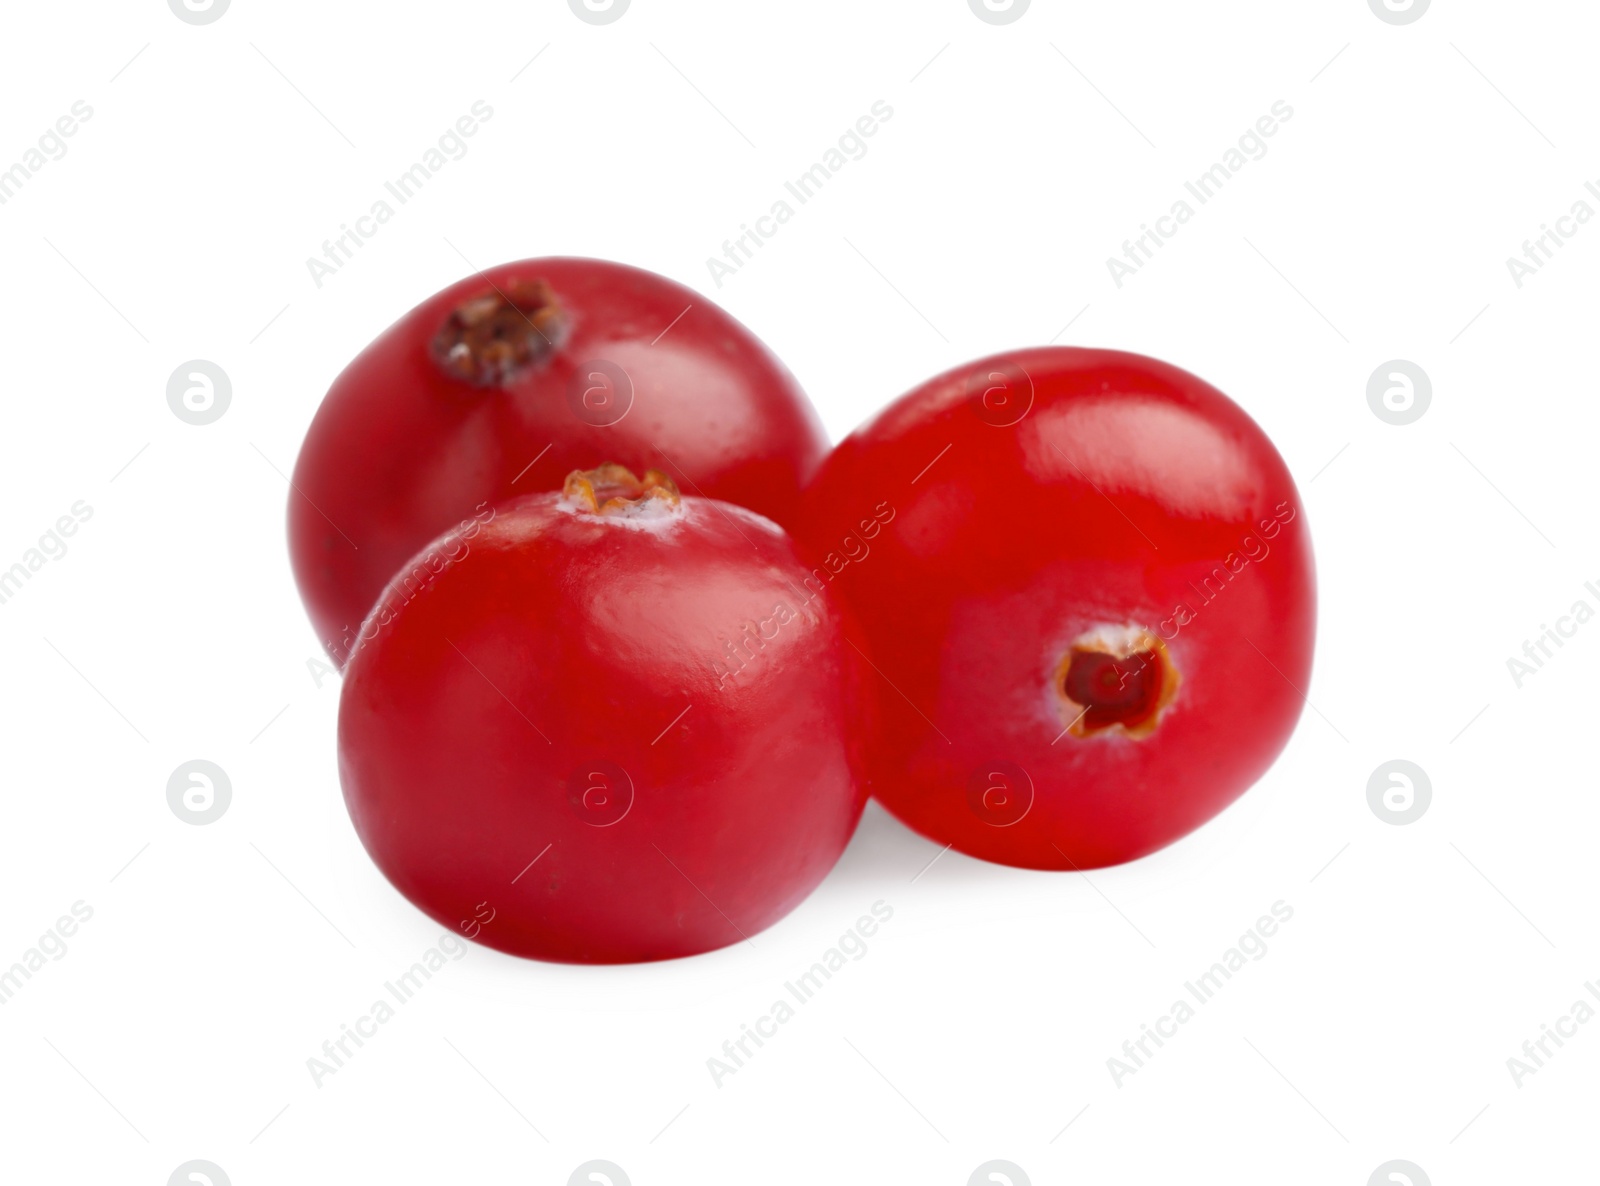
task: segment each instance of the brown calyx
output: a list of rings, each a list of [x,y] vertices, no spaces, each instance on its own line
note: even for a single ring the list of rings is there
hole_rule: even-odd
[[[1179,673],[1164,642],[1148,629],[1130,626],[1101,628],[1088,633],[1072,644],[1056,668],[1054,682],[1069,734],[1083,739],[1117,730],[1134,739],[1145,738],[1155,732],[1164,710],[1175,700],[1180,681]]]
[[[563,341],[567,318],[546,281],[537,280],[512,282],[461,302],[438,330],[431,345],[434,361],[447,375],[481,388],[506,384],[548,357]]]
[[[574,470],[565,478],[562,499],[589,513],[605,516],[637,516],[669,512],[681,507],[681,495],[675,482],[659,470],[648,469],[641,480],[623,465],[606,463],[592,470]]]

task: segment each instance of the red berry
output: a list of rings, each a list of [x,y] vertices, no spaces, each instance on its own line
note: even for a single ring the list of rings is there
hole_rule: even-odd
[[[346,660],[355,633],[386,583],[413,553],[453,524],[517,495],[549,487],[555,477],[606,455],[636,469],[661,468],[695,493],[744,505],[782,522],[828,446],[819,421],[791,375],[750,332],[706,298],[663,277],[611,262],[551,257],[504,265],[453,285],[417,306],[363,351],[335,381],[310,428],[294,473],[289,522],[294,572],[315,627],[336,662]]]
[[[403,894],[434,919],[503,951],[546,960],[603,963],[680,957],[732,944],[774,923],[803,899],[832,867],[852,833],[864,803],[850,726],[862,716],[859,656],[844,643],[837,606],[814,591],[787,535],[756,513],[711,500],[682,496],[668,477],[606,466],[569,476],[565,490],[506,503],[437,540],[386,589],[346,670],[338,723],[341,778],[355,827],[374,861]]]
[[[1256,424],[1224,395],[1190,374],[1148,358],[1116,351],[1035,349],[986,359],[939,376],[904,397],[837,447],[807,494],[805,535],[822,578],[855,610],[874,666],[881,724],[868,742],[872,790],[898,816],[925,835],[975,856],[1028,868],[1084,868],[1131,860],[1166,845],[1214,816],[1260,776],[1284,745],[1300,713],[1313,657],[1315,598],[1311,545],[1297,491],[1280,456]]]

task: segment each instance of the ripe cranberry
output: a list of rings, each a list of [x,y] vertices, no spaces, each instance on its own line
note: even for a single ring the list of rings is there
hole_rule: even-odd
[[[453,285],[420,304],[363,351],[335,381],[310,427],[293,476],[289,521],[292,560],[302,596],[326,649],[342,665],[358,628],[387,582],[416,550],[455,523],[511,497],[549,487],[558,476],[606,455],[637,469],[660,468],[697,493],[749,507],[781,522],[789,517],[799,489],[827,450],[821,424],[792,377],[752,334],[705,297],[653,273],[595,259],[548,258],[503,265]]]
[[[814,888],[841,854],[865,804],[850,727],[862,713],[859,657],[844,644],[838,608],[804,585],[808,575],[786,534],[756,514],[712,500],[681,496],[672,480],[653,470],[640,480],[618,465],[569,475],[564,491],[517,499],[437,540],[391,583],[365,627],[344,679],[339,720],[340,771],[347,803],[366,850],[400,892],[436,920],[510,954],[600,964],[693,955],[739,941],[780,919]]]
[[[818,574],[856,610],[874,666],[881,725],[871,738],[868,759],[874,794],[917,831],[974,856],[1027,868],[1085,868],[1131,860],[1166,845],[1215,815],[1265,772],[1294,729],[1310,674],[1316,613],[1312,554],[1302,506],[1283,461],[1260,429],[1238,406],[1198,378],[1156,360],[1119,352],[1051,347],[995,356],[938,376],[898,401],[839,445],[808,492],[804,531]]]

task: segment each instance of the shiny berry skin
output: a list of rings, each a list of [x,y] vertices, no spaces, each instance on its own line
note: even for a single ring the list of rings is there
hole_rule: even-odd
[[[875,695],[882,718],[868,744],[873,793],[902,820],[933,840],[993,862],[1043,869],[1089,868],[1132,860],[1167,845],[1216,815],[1261,776],[1284,746],[1300,714],[1312,664],[1315,617],[1314,563],[1303,508],[1284,462],[1258,426],[1226,396],[1194,376],[1151,358],[1111,351],[1047,347],[996,356],[947,372],[909,393],[840,444],[809,490],[802,529],[815,569],[856,613],[876,672]]]
[[[365,624],[344,678],[339,719],[340,772],[348,809],[367,852],[399,891],[435,920],[504,952],[556,962],[609,963],[665,959],[709,951],[750,937],[793,909],[831,869],[856,826],[865,798],[851,726],[863,713],[860,657],[844,643],[839,614],[828,595],[812,592],[791,540],[771,522],[742,508],[679,494],[669,478],[607,466],[570,476],[565,489],[490,508],[432,544],[403,568]]]
[[[293,475],[288,519],[295,578],[319,636],[337,663],[346,660],[353,636],[385,585],[411,554],[454,524],[506,499],[553,486],[568,472],[607,457],[634,469],[661,468],[688,491],[746,506],[782,523],[789,517],[800,487],[826,453],[827,441],[816,415],[793,378],[752,334],[704,296],[650,272],[595,259],[549,258],[506,264],[452,285],[413,309],[364,350],[335,380],[309,430]]]

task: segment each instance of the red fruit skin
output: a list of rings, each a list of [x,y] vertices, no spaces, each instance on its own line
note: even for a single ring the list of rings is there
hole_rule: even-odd
[[[873,687],[881,720],[867,748],[873,792],[897,817],[932,839],[989,861],[1041,869],[1080,869],[1125,862],[1166,846],[1217,814],[1260,777],[1283,748],[1299,716],[1311,669],[1315,628],[1315,581],[1310,538],[1296,488],[1278,452],[1250,417],[1219,391],[1182,370],[1138,354],[1046,347],[995,356],[943,374],[906,395],[837,446],[808,491],[801,533],[817,571],[855,611],[877,676]],[[1143,626],[1162,638],[1181,682],[1148,736],[1134,737],[1119,726],[1084,738],[1066,730],[1072,719],[1059,696],[1060,664],[1074,640],[1100,625]]]
[[[451,286],[420,304],[369,345],[337,378],[313,419],[294,472],[289,509],[290,550],[295,576],[313,624],[330,655],[342,666],[357,629],[390,579],[414,552],[456,523],[511,497],[557,485],[567,472],[612,460],[636,471],[661,468],[685,490],[747,506],[782,523],[791,516],[799,490],[827,451],[827,440],[818,418],[792,376],[752,333],[701,294],[652,273],[615,263],[577,258],[544,258],[502,265]],[[435,334],[461,301],[539,279],[549,284],[567,319],[560,347],[505,386],[477,387],[445,373],[429,352]],[[632,382],[633,402],[619,422],[603,425],[577,415],[568,396],[574,383],[585,386],[594,359],[620,366]]]
[[[370,617],[344,677],[339,716],[339,767],[347,805],[364,847],[398,891],[434,919],[501,951],[543,960],[591,964],[659,960],[709,951],[750,937],[794,909],[834,865],[859,819],[866,797],[850,723],[862,716],[862,664],[843,642],[838,608],[809,591],[792,543],[774,524],[741,508],[685,496],[678,518],[644,527],[575,512],[553,493],[505,504],[488,519],[436,541],[410,569],[427,574],[412,587],[397,578]],[[607,762],[627,772],[632,805],[614,774],[604,779],[606,804],[574,805],[573,774],[579,791],[603,782],[582,777]],[[764,638],[731,659],[724,643],[738,638],[747,622]]]

